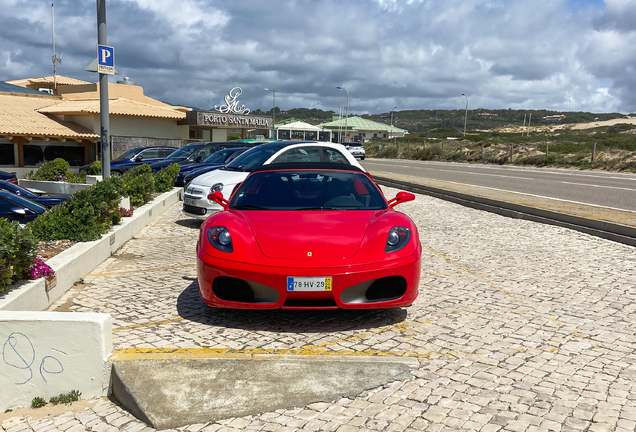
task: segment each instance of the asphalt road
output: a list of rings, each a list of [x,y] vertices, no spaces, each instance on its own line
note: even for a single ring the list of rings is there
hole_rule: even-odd
[[[368,159],[360,162],[369,171],[382,171],[482,187],[562,200],[624,210],[636,211],[636,174],[569,170],[474,164],[466,164],[424,161],[377,159]]]

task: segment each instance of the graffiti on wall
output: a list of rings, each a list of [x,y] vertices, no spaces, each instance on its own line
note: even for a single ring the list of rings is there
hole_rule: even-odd
[[[25,334],[18,332],[12,332],[3,344],[2,353],[2,359],[4,364],[19,371],[25,371],[18,374],[20,382],[14,383],[17,385],[24,385],[33,379],[34,375],[34,365],[41,378],[47,383],[46,376],[60,374],[64,372],[64,368],[61,362],[56,358],[49,355],[42,357],[38,365],[36,362],[38,359],[35,347],[31,341]]]

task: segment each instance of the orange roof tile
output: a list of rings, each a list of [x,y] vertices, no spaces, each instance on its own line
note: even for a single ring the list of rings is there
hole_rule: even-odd
[[[60,99],[47,97],[33,97],[29,95],[0,95],[0,135],[67,138],[71,139],[76,138],[95,140],[100,137],[90,130],[74,122],[63,121],[39,112],[37,110],[59,103]]]
[[[180,110],[171,108],[151,105],[123,98],[118,98],[114,99],[109,99],[109,115],[115,115],[148,117],[178,119],[184,119],[187,115]],[[57,114],[100,114],[100,103],[99,99],[87,99],[85,100],[67,100],[51,106],[44,107],[38,110],[40,113]]]
[[[7,83],[24,87],[30,84],[35,84],[54,83],[54,78],[51,74],[51,76],[39,77],[23,79],[10,81],[6,81]],[[58,85],[73,85],[90,84],[89,82],[63,76],[57,75],[56,78]]]

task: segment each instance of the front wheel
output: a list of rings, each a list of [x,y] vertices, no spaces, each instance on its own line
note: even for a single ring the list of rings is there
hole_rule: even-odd
[[[365,158],[365,156],[363,156],[362,155],[361,160],[364,160]]]

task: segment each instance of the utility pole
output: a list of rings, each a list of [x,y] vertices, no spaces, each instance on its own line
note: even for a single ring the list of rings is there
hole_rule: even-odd
[[[345,124],[345,141],[348,142],[347,138],[348,132],[348,124],[347,126],[348,121],[348,117],[349,99],[349,93],[347,89],[343,87],[337,87],[337,89],[339,89],[344,90],[347,94],[347,103],[346,107]]]
[[[263,90],[272,92],[273,96],[273,108],[272,110],[273,114],[273,118],[272,137],[270,138],[277,139],[277,135],[275,127],[275,93],[278,91],[275,89],[270,89],[266,88]]]
[[[51,6],[52,26],[52,40],[53,54],[52,59],[53,67],[53,71],[54,85],[53,92],[55,95],[57,90],[56,71],[56,64],[62,62],[61,58],[56,55],[55,35],[54,26],[54,6],[52,2]]]
[[[468,100],[468,98],[466,94],[462,94],[462,96],[465,96],[466,100],[465,116],[465,120],[464,129],[463,135],[466,135],[467,116]]]
[[[109,109],[108,86],[108,74],[99,73],[100,105],[101,149],[102,163],[102,178],[110,178],[110,147],[109,124]],[[96,0],[97,6],[97,13],[98,45],[107,45],[106,10],[106,0]]]

